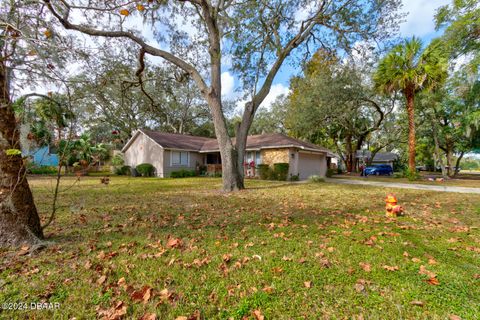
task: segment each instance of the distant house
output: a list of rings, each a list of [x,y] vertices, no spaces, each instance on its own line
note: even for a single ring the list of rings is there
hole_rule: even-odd
[[[393,164],[399,157],[396,153],[390,152],[379,152],[374,155],[372,162],[373,165],[378,164],[387,164],[391,166],[393,169]],[[367,150],[357,150],[356,155],[358,166],[359,166],[363,163],[367,164],[369,161],[371,157],[371,151]]]
[[[209,173],[221,172],[221,160],[218,143],[216,139],[187,135],[165,133],[147,130],[137,130],[122,150],[125,160],[125,164],[133,167],[142,163],[151,163],[156,169],[156,176],[161,177],[169,177],[171,172],[183,169],[198,170],[200,166],[206,166]],[[328,161],[332,157],[332,153],[327,149],[311,143],[292,138],[282,134],[248,135],[245,160],[245,175],[250,176],[257,175],[255,167],[259,164],[289,163],[289,174],[294,175],[298,174],[300,179],[306,179],[312,175],[325,176]]]
[[[29,150],[24,150],[23,152],[25,156],[29,157],[32,163],[37,166],[58,166],[59,160],[58,156],[55,152],[55,150],[51,149],[50,146],[42,146],[44,147],[33,148]]]

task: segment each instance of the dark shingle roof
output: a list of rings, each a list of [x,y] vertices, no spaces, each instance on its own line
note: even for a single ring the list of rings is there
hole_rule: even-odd
[[[217,139],[188,135],[165,133],[143,129],[139,131],[145,134],[165,149],[175,149],[204,152],[210,152],[219,151],[219,148]],[[291,147],[313,151],[332,153],[327,149],[315,144],[292,138],[280,133],[276,133],[274,134],[253,135],[247,137],[247,149],[259,149],[280,147],[279,148]],[[134,138],[127,143],[123,149],[123,151],[127,149]],[[234,137],[232,142],[235,143]]]
[[[302,149],[310,149],[316,151],[329,152],[329,150],[314,144],[293,138],[292,138],[280,133],[273,133],[275,134],[252,135],[247,137],[247,149],[260,149],[264,148],[285,147],[296,147]],[[212,141],[207,141],[202,147],[201,151],[218,151],[219,149],[217,140]],[[235,142],[235,139],[232,140]]]
[[[374,157],[373,161],[393,161],[397,159],[398,157],[398,155],[394,153],[390,152],[385,152],[381,153],[377,153]]]
[[[211,141],[216,141],[216,139],[209,138],[189,135],[179,134],[165,133],[156,131],[146,130],[140,130],[164,148],[169,149],[178,149],[185,150],[200,151],[202,147],[206,142]]]

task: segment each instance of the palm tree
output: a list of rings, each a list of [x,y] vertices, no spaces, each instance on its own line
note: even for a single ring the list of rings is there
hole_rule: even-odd
[[[390,94],[396,91],[400,91],[405,96],[408,115],[409,133],[408,141],[409,145],[409,169],[411,173],[415,173],[415,119],[414,115],[415,111],[414,103],[415,95],[419,92],[425,90],[431,90],[443,83],[447,76],[448,58],[448,54],[442,42],[438,39],[433,41],[426,49],[422,51],[423,46],[420,39],[414,37],[394,47],[380,62],[374,77],[375,84],[376,88],[386,94]]]

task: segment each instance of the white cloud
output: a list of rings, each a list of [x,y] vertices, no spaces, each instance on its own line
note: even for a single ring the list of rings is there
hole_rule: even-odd
[[[262,108],[263,107],[269,108],[271,106],[278,96],[282,95],[286,95],[290,92],[289,88],[280,83],[273,85],[272,86],[269,93],[265,99],[261,104]]]
[[[406,18],[406,22],[402,23],[400,27],[400,32],[403,37],[410,37],[414,35],[420,37],[425,36],[435,31],[434,16],[437,8],[444,5],[450,4],[452,0],[403,0],[403,7],[404,11],[408,12],[408,16]]]
[[[222,92],[222,96],[231,97],[232,97],[233,93],[234,93],[233,88],[234,90],[234,83],[235,85],[234,77],[228,72],[224,72],[221,74]]]

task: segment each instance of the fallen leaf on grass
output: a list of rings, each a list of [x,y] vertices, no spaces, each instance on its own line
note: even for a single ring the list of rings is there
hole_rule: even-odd
[[[371,272],[371,265],[367,263],[361,262],[360,261],[359,266],[366,272]]]
[[[332,265],[331,264],[329,260],[325,258],[326,259],[320,259],[319,262],[321,266],[325,268],[328,268]]]
[[[452,320],[462,320],[461,317],[460,317],[456,315],[452,315],[454,314],[450,315],[449,314],[449,319]]]
[[[141,290],[135,291],[131,294],[131,299],[137,302],[142,301],[144,302],[142,303],[146,303],[150,300],[151,296],[151,292],[152,288],[148,286],[144,286]]]
[[[183,246],[183,241],[179,238],[169,238],[167,242],[167,248],[182,248]]]
[[[266,286],[261,290],[269,294],[271,294],[273,291],[274,290],[273,287],[269,286]]]
[[[426,269],[427,268],[423,265],[421,265],[419,269],[419,274],[426,275],[430,278],[435,278],[436,276],[436,274]]]
[[[224,254],[222,257],[223,261],[227,263],[230,262],[231,258],[232,258],[232,254]]]
[[[365,288],[364,284],[360,283],[356,283],[354,287],[357,292],[362,293],[360,292],[364,292],[366,291]]]
[[[98,313],[99,316],[103,316],[103,319],[108,320],[117,320],[122,319],[125,314],[126,316],[127,310],[127,306],[121,301],[120,301],[115,304],[115,306],[107,310],[100,310]]]
[[[20,250],[17,254],[17,256],[23,256],[28,254],[30,249],[30,247],[28,246],[22,246]]]
[[[411,305],[423,307],[426,304],[422,301],[416,300],[410,302]]]
[[[432,277],[427,280],[425,280],[428,284],[433,285],[439,285],[440,283],[436,277]]]
[[[252,313],[256,320],[264,320],[264,317],[260,310],[254,310]]]
[[[382,268],[389,271],[398,271],[399,269],[399,267],[397,266],[393,266],[383,265]]]
[[[311,288],[312,286],[312,281],[306,281],[305,280],[304,285],[306,288]]]
[[[138,320],[155,320],[157,319],[156,314],[152,313],[146,313]]]
[[[97,284],[102,285],[106,280],[106,276],[105,275],[101,276],[97,281]]]

